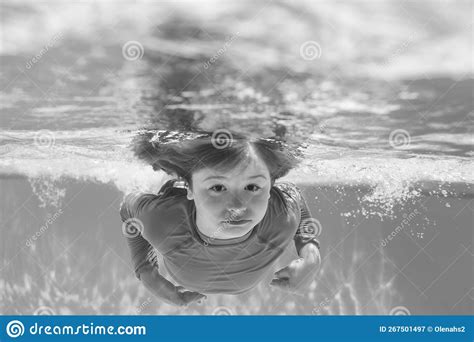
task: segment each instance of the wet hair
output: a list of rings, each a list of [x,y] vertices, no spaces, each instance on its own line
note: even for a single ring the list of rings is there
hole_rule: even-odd
[[[210,132],[196,132],[182,133],[166,131],[143,131],[136,136],[133,143],[134,154],[140,159],[152,165],[154,170],[161,170],[184,180],[192,187],[192,174],[203,168],[211,168],[223,171],[228,171],[240,164],[249,162],[252,150],[262,160],[269,170],[272,187],[275,180],[284,176],[299,163],[297,151],[292,152],[288,145],[282,141],[274,138],[250,138],[242,134],[225,130]]]

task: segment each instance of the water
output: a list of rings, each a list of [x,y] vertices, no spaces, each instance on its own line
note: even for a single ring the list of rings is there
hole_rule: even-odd
[[[472,314],[472,230],[473,190],[472,133],[474,117],[472,110],[472,3],[447,1],[398,3],[346,2],[232,4],[225,5],[207,1],[189,11],[189,2],[112,5],[103,2],[63,4],[53,2],[2,4],[0,152],[0,174],[3,265],[1,269],[2,313],[119,314],[387,314],[407,310],[412,314]],[[124,193],[134,190],[156,191],[167,178],[134,158],[129,143],[139,129],[152,126],[157,129],[231,129],[259,136],[277,135],[300,147],[306,160],[286,178],[301,185],[314,216],[320,221],[323,262],[321,274],[305,296],[289,296],[271,289],[264,282],[244,297],[211,296],[205,306],[194,306],[186,310],[170,307],[152,298],[133,276],[117,210]],[[291,247],[275,269],[296,257]],[[144,55],[135,60],[134,51]],[[318,57],[312,60],[311,49]]]

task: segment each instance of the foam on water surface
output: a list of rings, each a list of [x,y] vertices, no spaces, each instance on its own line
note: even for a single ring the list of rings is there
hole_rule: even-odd
[[[31,179],[35,190],[48,189],[51,195],[40,195],[44,198],[56,198],[56,191],[50,184],[71,180],[112,184],[124,193],[134,190],[156,192],[168,177],[160,172],[154,172],[151,167],[136,159],[129,148],[132,138],[138,132],[110,129],[49,132],[42,136],[35,132],[11,131],[1,136],[8,142],[3,147],[2,159],[0,159],[0,173],[4,175],[20,175]],[[304,149],[305,158],[299,168],[290,172],[285,179],[298,183],[304,183],[316,186],[355,186],[368,187],[372,190],[361,198],[362,203],[380,208],[380,213],[390,214],[394,204],[419,196],[422,192],[433,191],[433,194],[442,190],[447,191],[453,195],[472,194],[474,162],[468,158],[458,157],[440,157],[414,156],[410,158],[399,158],[379,152],[367,157],[367,152],[360,153],[346,149],[326,148],[322,145],[314,145]],[[461,188],[453,188],[449,184],[466,184]],[[38,186],[41,180],[50,185],[46,187]]]

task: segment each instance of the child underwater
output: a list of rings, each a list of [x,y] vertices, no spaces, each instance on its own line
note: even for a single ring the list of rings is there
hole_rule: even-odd
[[[155,170],[162,170],[176,178],[167,181],[161,188],[158,194],[136,192],[126,195],[121,205],[120,214],[125,226],[124,233],[130,250],[136,276],[150,292],[167,303],[182,306],[205,299],[205,294],[241,294],[256,286],[292,241],[300,258],[292,261],[289,265],[276,272],[270,285],[291,292],[303,292],[315,277],[320,267],[319,243],[311,215],[298,187],[291,182],[275,182],[297,165],[298,161],[284,142],[270,138],[251,138],[224,130],[217,135],[205,131],[186,139],[167,139],[175,136],[168,131],[160,132],[153,137],[142,135],[143,143],[135,145],[135,155],[152,165]],[[164,267],[177,286],[160,274],[157,252],[161,255]]]

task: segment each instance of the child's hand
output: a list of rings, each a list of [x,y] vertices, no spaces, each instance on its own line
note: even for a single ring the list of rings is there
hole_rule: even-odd
[[[186,307],[190,304],[196,302],[200,305],[207,297],[200,293],[188,290],[181,286],[176,286],[172,285],[172,287],[169,286],[165,287],[161,287],[157,294],[158,297],[164,301],[169,304],[178,306],[182,307]]]
[[[185,307],[194,302],[198,302],[199,304],[207,298],[206,296],[197,292],[189,291],[181,286],[176,286],[160,274],[159,275],[158,269],[150,265],[143,268],[141,274],[141,279],[146,288],[155,295],[155,296],[169,304]]]
[[[274,278],[269,285],[277,287],[287,292],[299,294],[303,294],[310,284],[314,279],[316,274],[319,270],[320,262],[319,250],[315,247],[309,247],[302,252],[303,257],[292,261],[289,265],[276,272]]]
[[[192,291],[187,290],[183,287],[181,286],[177,286],[175,287],[176,293],[176,298],[174,298],[174,304],[181,306],[186,306],[196,301],[199,305],[200,304],[207,298],[206,296],[200,293]]]

